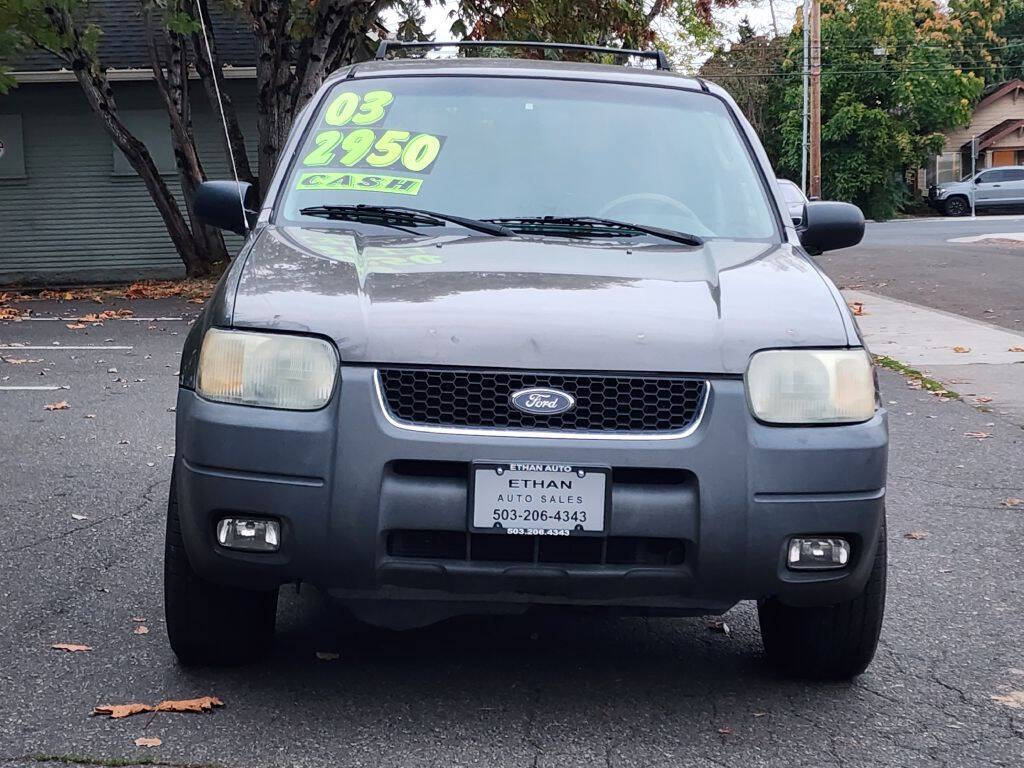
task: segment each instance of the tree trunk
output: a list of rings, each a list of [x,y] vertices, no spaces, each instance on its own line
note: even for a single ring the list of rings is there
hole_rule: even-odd
[[[196,249],[192,234],[174,197],[160,175],[145,144],[132,134],[120,120],[116,103],[111,86],[96,57],[84,43],[80,32],[66,7],[55,5],[45,5],[43,10],[61,41],[59,54],[72,69],[93,112],[100,118],[105,130],[142,180],[163,220],[169,235],[185,266],[187,275],[203,274],[204,265]]]
[[[75,69],[75,74],[93,111],[100,117],[108,134],[142,180],[159,212],[189,276],[204,274],[206,267],[197,251],[189,228],[173,195],[162,178],[145,145],[133,135],[119,119],[111,88],[104,74],[88,72],[83,66]]]
[[[291,123],[292,115],[291,110],[294,76],[291,71],[290,40],[287,30],[290,17],[290,0],[253,0],[252,7],[257,48],[257,98],[259,145],[258,150],[258,174],[264,189],[270,182]]]
[[[246,142],[240,126],[234,105],[224,86],[223,71],[207,0],[196,0],[196,6],[199,10],[206,32],[206,38],[201,30],[191,36],[195,56],[194,63],[204,87],[210,105],[216,116],[217,120],[221,121],[223,106],[223,120],[227,128],[226,135],[224,129],[218,132],[225,151],[225,156],[229,161],[233,158],[239,180],[248,182],[258,189],[258,180],[252,170],[246,149]]]
[[[156,86],[163,100],[168,114],[173,148],[186,209],[197,253],[204,266],[204,271],[209,273],[214,264],[227,262],[229,257],[220,231],[202,225],[195,213],[194,201],[197,187],[205,178],[192,131],[190,98],[188,88],[188,75],[184,36],[168,30],[163,30],[170,54],[166,73],[154,40],[154,33],[158,25],[153,23],[151,14],[146,12],[147,43]]]
[[[353,60],[369,28],[387,4],[387,0],[324,0],[315,6],[310,31],[298,44],[292,41],[287,31],[292,20],[290,3],[286,0],[251,0],[250,6],[257,43],[257,98],[259,141],[259,176],[264,189],[269,183],[295,116],[313,96],[331,72]]]

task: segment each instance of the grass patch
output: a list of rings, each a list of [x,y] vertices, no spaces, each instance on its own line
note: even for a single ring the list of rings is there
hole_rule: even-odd
[[[127,766],[148,765],[162,765],[150,757],[142,757],[131,759],[109,758],[97,758],[74,755],[55,755],[36,754],[27,756],[22,760],[37,762],[52,762],[75,765],[102,766],[108,768],[123,768]]]
[[[32,754],[19,758],[14,762],[58,763],[68,765],[75,765],[92,766],[106,768],[127,768],[133,766],[152,766],[162,768],[218,768],[217,764],[182,764],[160,760],[150,757],[143,756],[135,758],[98,758],[79,755],[61,754],[50,755],[46,754]]]
[[[876,364],[899,374],[916,384],[920,388],[938,396],[956,399],[962,399],[958,393],[947,388],[939,381],[929,378],[921,372],[907,365],[887,356],[881,355],[874,356]]]

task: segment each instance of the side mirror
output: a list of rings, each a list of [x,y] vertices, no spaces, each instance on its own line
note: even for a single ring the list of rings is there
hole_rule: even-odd
[[[806,203],[803,222],[799,232],[800,241],[806,251],[812,255],[817,255],[825,251],[849,247],[858,244],[863,237],[865,224],[863,214],[857,206],[848,203],[838,202],[813,201]]]
[[[202,182],[197,189],[194,203],[196,216],[206,225],[244,235],[254,222],[258,211],[255,191],[250,183],[221,180]]]

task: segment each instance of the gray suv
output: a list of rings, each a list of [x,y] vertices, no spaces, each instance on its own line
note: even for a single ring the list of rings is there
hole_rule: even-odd
[[[209,223],[248,237],[185,341],[177,405],[177,442],[167,519],[165,597],[169,642],[183,664],[249,661],[265,650],[273,637],[278,589],[288,583],[312,584],[360,621],[405,629],[460,615],[559,609],[657,617],[721,614],[741,600],[756,600],[767,658],[795,675],[839,679],[861,673],[873,657],[882,618],[886,578],[885,497],[888,430],[869,357],[842,296],[808,255],[858,243],[864,228],[860,210],[842,203],[809,202],[797,229],[757,137],[723,88],[671,72],[659,54],[657,69],[506,58],[386,59],[353,65],[331,76],[296,120],[278,168],[259,203],[245,183],[209,182],[200,189],[196,213]]]
[[[1024,206],[1024,166],[1008,166],[984,170],[969,178],[959,182],[949,182],[930,188],[928,201],[931,206],[948,216],[964,216],[971,213],[971,200],[973,196],[975,209],[979,211],[990,210],[1000,207],[1017,207]]]

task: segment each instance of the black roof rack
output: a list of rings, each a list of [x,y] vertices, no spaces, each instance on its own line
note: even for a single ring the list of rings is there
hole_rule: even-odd
[[[657,50],[636,50],[579,44],[530,41],[518,41],[500,40],[496,41],[480,40],[469,40],[444,42],[422,41],[405,41],[389,39],[382,39],[378,45],[375,60],[384,60],[389,51],[398,49],[456,47],[522,47],[529,48],[582,51],[654,59],[659,70],[671,71],[672,68],[664,52]]]

